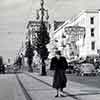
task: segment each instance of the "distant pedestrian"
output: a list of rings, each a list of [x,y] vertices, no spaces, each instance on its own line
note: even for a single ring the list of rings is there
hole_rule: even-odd
[[[33,62],[33,57],[28,57],[27,62],[29,66],[29,72],[33,72],[32,64]]]
[[[60,51],[56,51],[56,56],[51,59],[50,69],[53,70],[54,70],[53,84],[53,88],[56,88],[57,92],[57,95],[54,97],[62,96],[66,96],[63,91],[63,88],[67,87],[66,86],[67,79],[65,73],[65,71],[68,67],[68,65],[65,57],[61,56],[61,55]]]
[[[19,55],[17,63],[19,67],[19,71],[21,69],[22,63],[22,57],[20,56]]]

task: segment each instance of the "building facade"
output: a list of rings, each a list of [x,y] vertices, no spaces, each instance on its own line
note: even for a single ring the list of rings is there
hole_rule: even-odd
[[[62,25],[53,32],[53,36],[51,40],[55,43],[52,43],[51,41],[51,45],[54,44],[56,44],[56,47],[60,50],[61,50],[63,55],[67,58],[74,57],[74,58],[77,57],[84,57],[93,55],[97,55],[99,53],[100,49],[100,10],[98,9],[91,10],[91,9],[89,10],[85,10],[83,11],[78,15],[74,17],[69,19]],[[68,35],[69,30],[70,32]],[[76,31],[73,31],[74,29]],[[72,31],[70,31],[71,29]],[[71,34],[73,35],[70,35]]]

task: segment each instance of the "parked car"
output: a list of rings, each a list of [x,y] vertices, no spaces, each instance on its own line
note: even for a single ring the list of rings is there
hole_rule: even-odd
[[[97,75],[99,75],[100,77],[100,66],[96,69]]]
[[[85,64],[81,64],[80,69],[80,74],[81,76],[88,75],[96,75],[96,71],[94,65],[89,63],[83,63]]]
[[[1,55],[0,58],[0,73],[3,73],[4,75],[5,71],[5,67],[3,63],[3,59]]]
[[[3,74],[5,73],[5,69],[4,65],[0,65],[0,73],[4,73]]]
[[[7,67],[7,73],[14,73],[15,69],[13,65],[12,64],[8,66]]]

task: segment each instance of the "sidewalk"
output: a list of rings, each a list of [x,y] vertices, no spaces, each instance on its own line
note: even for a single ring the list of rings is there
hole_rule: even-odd
[[[69,97],[73,98],[73,100],[90,100],[88,99],[95,100],[100,100],[100,89],[99,88],[91,87],[90,87],[86,85],[75,82],[69,81],[68,79],[67,86],[64,90],[65,92],[66,90],[66,94],[67,93]],[[52,77],[50,76],[42,76],[38,73],[27,73],[37,78],[38,79],[43,81],[46,82],[46,83],[51,85],[52,87]]]

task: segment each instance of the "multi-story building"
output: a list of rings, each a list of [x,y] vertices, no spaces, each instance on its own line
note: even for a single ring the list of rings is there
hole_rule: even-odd
[[[37,38],[37,34],[39,33],[40,29],[40,23],[41,25],[40,21],[29,21],[27,27],[27,31],[28,31],[26,35],[26,39],[30,39],[31,42],[34,46],[34,44],[36,41],[35,42],[36,39],[34,38]],[[45,22],[46,28],[47,26],[47,30],[49,33],[50,28],[50,24],[47,22]]]
[[[69,19],[62,25],[53,32],[53,36],[52,41],[54,41],[56,43],[56,47],[61,50],[64,55],[64,56],[69,57],[71,56],[71,53],[74,57],[76,56],[81,57],[85,57],[89,55],[97,55],[100,50],[100,11],[99,9],[95,9],[93,10],[86,10],[82,11],[79,15]],[[71,31],[69,35],[67,30],[66,32],[66,28],[68,31],[68,29],[70,30],[71,28],[72,32]],[[85,29],[84,30],[81,35],[80,33],[81,29]],[[75,39],[74,40],[72,44],[71,38]],[[70,38],[70,34],[73,34],[71,37]],[[74,31],[74,34],[73,31],[74,28],[76,31]],[[77,29],[78,27],[79,30],[77,32]],[[77,35],[77,36],[75,35],[76,33]]]

